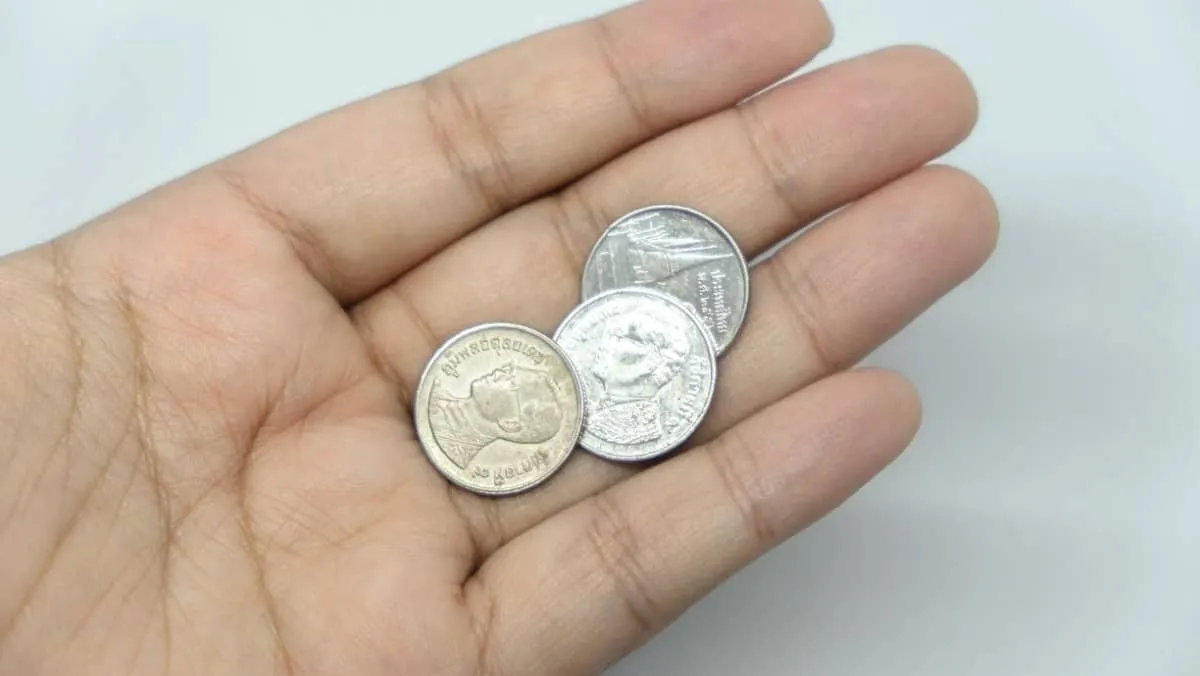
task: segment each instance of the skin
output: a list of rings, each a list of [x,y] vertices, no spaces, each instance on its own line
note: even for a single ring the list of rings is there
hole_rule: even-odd
[[[511,45],[419,82],[340,109],[171,183],[56,240],[0,260],[0,674],[327,674],[544,675],[597,673],[651,637],[726,577],[834,508],[895,457],[915,434],[921,410],[912,388],[895,374],[849,367],[981,266],[994,246],[998,216],[985,188],[961,171],[924,165],[965,139],[977,117],[973,90],[955,64],[928,49],[898,47],[818,70],[736,105],[805,63],[831,39],[823,8],[810,0],[652,0]],[[831,211],[840,210],[753,271],[754,300],[743,334],[723,361],[719,395],[690,449],[652,468],[617,466],[580,453],[551,482],[519,498],[483,499],[452,489],[425,460],[416,442],[408,402],[424,362],[443,339],[471,324],[502,319],[550,332],[577,300],[580,265],[603,226],[627,211],[661,201],[691,205],[722,221],[750,257]]]

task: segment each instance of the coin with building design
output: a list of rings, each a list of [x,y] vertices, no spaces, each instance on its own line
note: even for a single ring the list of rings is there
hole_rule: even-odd
[[[749,271],[745,258],[730,234],[713,219],[695,210],[677,206],[656,206],[633,212],[614,223],[600,238],[585,265],[582,282],[583,299],[588,299],[603,291],[632,286],[656,288],[686,302],[699,314],[713,336],[719,355],[731,345],[745,320],[749,299]]]

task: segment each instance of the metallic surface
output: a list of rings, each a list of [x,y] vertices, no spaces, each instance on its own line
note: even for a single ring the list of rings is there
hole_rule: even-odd
[[[485,324],[467,330],[449,339],[431,358],[420,380],[414,400],[414,415],[418,436],[428,458],[445,477],[462,488],[485,495],[506,495],[528,490],[549,478],[568,459],[581,433],[584,406],[580,380],[571,362],[553,341],[535,330],[513,324]]]
[[[580,445],[594,454],[615,461],[643,461],[662,456],[684,443],[702,422],[711,403],[716,384],[717,358],[714,341],[698,315],[685,303],[668,294],[651,289],[633,287],[600,293],[574,310],[561,325],[554,338],[575,363],[586,395],[587,413]]]
[[[713,219],[697,211],[680,206],[662,205],[636,211],[616,221],[600,238],[585,264],[582,282],[582,295],[585,300],[603,291],[631,286],[646,286],[668,293],[688,303],[702,318],[713,335],[718,354],[723,353],[735,339],[745,319],[749,300],[749,271],[745,258],[730,234]]]

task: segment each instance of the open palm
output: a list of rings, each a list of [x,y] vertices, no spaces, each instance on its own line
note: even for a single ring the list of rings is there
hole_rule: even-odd
[[[800,0],[657,0],[532,38],[430,78],[324,116],[170,184],[52,243],[3,259],[0,281],[0,674],[347,674],[544,675],[596,673],[644,641],[729,574],[833,508],[896,455],[916,430],[920,407],[906,382],[886,372],[845,370],[979,266],[993,247],[997,218],[985,189],[960,171],[920,167],[965,138],[976,117],[972,90],[954,64],[927,49],[896,48],[816,71],[744,102],[812,57],[831,37],[819,4]],[[421,369],[441,340],[474,323],[509,320],[550,332],[577,300],[581,262],[605,225],[627,211],[661,201],[693,206],[723,221],[751,257],[825,214],[851,204],[755,268],[747,328],[722,362],[718,394],[707,421],[687,451],[652,468],[617,466],[578,452],[553,480],[522,496],[497,500],[461,493],[432,470],[415,440],[409,402]]]

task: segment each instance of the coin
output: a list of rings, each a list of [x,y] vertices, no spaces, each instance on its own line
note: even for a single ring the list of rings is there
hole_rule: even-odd
[[[645,461],[665,454],[683,444],[699,426],[712,402],[716,381],[716,352],[712,337],[697,314],[688,305],[668,294],[649,288],[633,287],[603,292],[586,301],[567,316],[554,338],[574,363],[584,388],[586,404],[585,425],[579,444],[592,453],[614,461]]]
[[[562,466],[576,445],[582,429],[584,400],[579,377],[572,363],[556,343],[535,330],[518,325],[497,323],[477,326],[450,338],[432,357],[421,378],[413,403],[418,437],[431,463],[451,482],[470,491],[488,495],[507,495],[527,490],[545,481]]]
[[[714,337],[718,354],[723,353],[734,340],[745,320],[749,298],[749,272],[746,260],[731,235],[713,219],[697,211],[683,207],[667,205],[651,207],[634,212],[618,220],[599,239],[585,264],[582,282],[583,298],[588,299],[603,291],[630,286],[648,286],[668,293],[688,303],[702,318]]]

